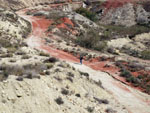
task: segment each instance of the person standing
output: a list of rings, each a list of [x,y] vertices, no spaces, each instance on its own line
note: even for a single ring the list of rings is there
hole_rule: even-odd
[[[83,56],[80,56],[80,64],[82,65]]]

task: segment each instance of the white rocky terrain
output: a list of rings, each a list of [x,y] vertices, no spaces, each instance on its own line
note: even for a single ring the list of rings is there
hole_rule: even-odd
[[[128,113],[128,112],[125,107],[120,104],[113,96],[104,89],[102,87],[100,83],[99,82],[95,82],[87,76],[78,71],[75,70],[75,68],[64,62],[59,62],[55,64],[54,64],[53,68],[50,69],[50,74],[49,74],[45,76],[41,76],[39,80],[38,78],[32,79],[24,79],[22,82],[14,80],[17,78],[14,76],[10,76],[7,80],[0,83],[0,88],[1,92],[0,99],[1,100],[0,105],[0,112],[5,113],[3,112],[12,113],[57,113],[55,112],[62,113],[86,113],[90,112],[97,113],[106,113],[104,112],[113,113],[117,112],[120,113]]]
[[[24,36],[25,39],[26,35],[28,35],[31,31],[31,26],[29,22],[20,17],[14,12],[9,11],[7,10],[1,9],[0,14],[1,15],[0,20],[0,32],[6,34],[10,35],[10,36],[21,40]]]
[[[136,35],[131,38],[127,35],[118,34],[111,38],[106,36],[110,35],[109,27],[116,28],[108,25],[114,22],[114,24],[130,27],[130,25],[136,25],[138,19],[135,19],[135,14],[139,19],[145,14],[144,18],[148,18],[148,12],[147,14],[144,9],[139,6],[136,13],[132,4],[127,4],[114,10],[110,10],[103,18],[101,21],[95,22],[82,15],[75,12],[73,10],[81,6],[80,1],[78,0],[67,1],[51,0],[6,0],[4,1],[0,0],[1,4],[0,15],[0,30],[1,34],[0,39],[0,113],[150,113],[150,94],[139,91],[138,87],[134,87],[123,78],[119,77],[120,71],[119,67],[113,67],[117,61],[124,61],[126,65],[130,61],[138,64],[136,65],[131,65],[133,68],[140,67],[145,71],[145,67],[149,71],[150,63],[148,60],[142,60],[127,55],[123,53],[121,53],[123,49],[128,50],[144,51],[144,50],[149,48],[147,45],[150,40],[150,33],[133,34]],[[77,37],[84,38],[84,36],[87,38],[92,36],[92,38],[88,40],[88,44],[93,41],[93,38],[98,37],[108,38],[108,40],[105,39],[101,40],[96,40],[96,44],[93,43],[94,46],[106,44],[109,49],[115,49],[115,55],[107,52],[102,53],[98,51],[86,49],[73,42]],[[81,53],[86,54],[82,65],[78,63],[79,61],[78,55]],[[104,21],[105,25],[99,25],[99,23]],[[96,31],[97,34],[92,33],[86,31]],[[142,79],[137,80],[142,84]],[[144,22],[148,22],[150,20],[144,20]],[[124,11],[128,14],[123,15]],[[20,10],[16,12],[11,10]],[[110,31],[114,35],[114,31]],[[5,9],[11,9],[9,11]]]

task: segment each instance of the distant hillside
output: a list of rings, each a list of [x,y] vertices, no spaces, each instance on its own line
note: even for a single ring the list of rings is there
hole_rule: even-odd
[[[5,8],[16,10],[27,7],[41,5],[45,5],[53,3],[57,3],[68,2],[74,1],[73,2],[83,1],[81,0],[0,0],[0,7]]]

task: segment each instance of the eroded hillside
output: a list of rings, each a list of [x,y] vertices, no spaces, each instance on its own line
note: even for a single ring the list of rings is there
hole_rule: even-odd
[[[82,2],[79,0],[0,0],[0,4],[1,2],[0,6],[3,8],[12,9],[13,10],[17,10],[28,7],[32,7],[40,5],[43,6],[55,3],[55,4],[60,3],[65,3],[69,2],[69,3],[74,1],[75,2]]]
[[[116,2],[112,1],[108,2],[101,1],[97,3],[88,1],[82,4],[75,0],[74,2],[58,1],[53,2],[53,1],[36,0],[34,1],[22,1],[19,3],[15,1],[2,1],[6,6],[17,9],[25,7],[29,7],[15,13],[11,11],[1,10],[1,25],[0,60],[0,108],[0,112],[17,113],[21,112],[26,113],[47,113],[51,112],[54,113],[58,112],[63,113],[86,113],[90,112],[97,113],[149,113],[150,98],[148,94],[150,93],[149,80],[150,67],[149,56],[149,25],[145,22],[149,22],[149,20],[139,21],[143,23],[139,24],[136,18],[148,18],[149,11],[146,4],[136,6],[130,0],[126,2],[122,0],[121,5],[115,7]],[[83,65],[79,64],[79,57],[84,56]],[[21,4],[17,8],[15,4]],[[139,9],[139,13],[135,12]],[[104,20],[104,24],[100,23]],[[49,4],[50,1],[54,4]],[[124,15],[122,14],[127,11]]]

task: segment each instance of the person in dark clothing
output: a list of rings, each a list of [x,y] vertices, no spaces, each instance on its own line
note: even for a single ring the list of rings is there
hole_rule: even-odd
[[[83,56],[80,56],[80,64],[82,64]]]

